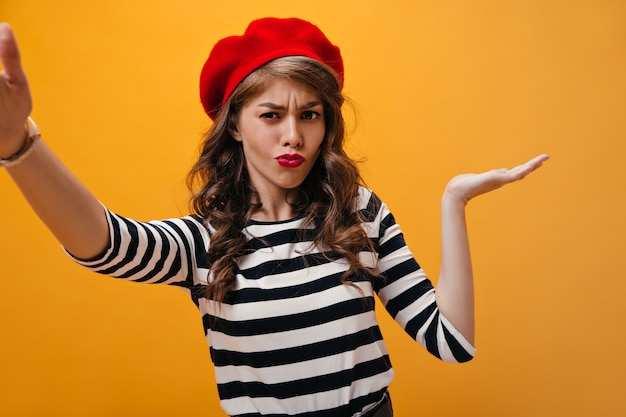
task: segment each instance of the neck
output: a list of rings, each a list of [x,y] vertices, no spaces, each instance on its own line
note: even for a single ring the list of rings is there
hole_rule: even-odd
[[[269,209],[264,206],[262,208],[254,212],[252,216],[252,220],[260,221],[265,222],[275,222],[287,220],[294,218],[296,215],[295,211],[291,208],[282,210],[281,209],[277,210],[273,208]]]
[[[290,203],[289,195],[286,193],[276,196],[271,197],[261,193],[258,194],[262,205],[260,209],[256,210],[252,215],[252,220],[271,222],[287,220],[294,218],[297,214],[296,212]]]

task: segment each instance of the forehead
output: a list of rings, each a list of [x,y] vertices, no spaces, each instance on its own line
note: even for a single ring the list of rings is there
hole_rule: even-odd
[[[263,83],[259,91],[248,100],[249,103],[266,101],[279,104],[293,100],[300,102],[320,101],[320,94],[310,86],[304,83],[286,78],[280,79],[272,78]]]

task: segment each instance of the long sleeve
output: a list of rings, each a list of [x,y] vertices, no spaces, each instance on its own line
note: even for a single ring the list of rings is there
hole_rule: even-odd
[[[100,255],[91,259],[79,259],[68,253],[77,263],[95,272],[118,278],[137,282],[170,284],[187,287],[197,284],[199,276],[195,271],[205,263],[201,255],[205,253],[209,238],[205,228],[196,218],[189,216],[183,218],[145,222],[140,222],[123,217],[106,210],[110,233],[110,246]]]
[[[368,197],[367,192],[361,199],[367,198],[368,202],[362,212],[368,221],[364,226],[377,249],[378,257],[377,272],[381,275],[374,280],[374,288],[389,313],[412,338],[422,345],[433,355],[447,362],[465,362],[471,360],[476,350],[438,310],[435,297],[435,289],[407,246],[402,231],[385,204],[372,192]]]

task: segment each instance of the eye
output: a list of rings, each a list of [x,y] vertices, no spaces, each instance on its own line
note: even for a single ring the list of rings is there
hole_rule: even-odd
[[[265,119],[274,119],[279,118],[279,115],[277,113],[273,112],[268,112],[260,115],[260,118]]]
[[[312,120],[316,119],[320,117],[320,115],[318,112],[314,111],[304,111],[302,114],[302,119],[308,120]]]

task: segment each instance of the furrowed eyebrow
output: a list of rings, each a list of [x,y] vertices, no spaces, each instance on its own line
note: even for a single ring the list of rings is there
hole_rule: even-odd
[[[286,108],[285,106],[270,102],[266,102],[258,104],[258,107],[263,107],[268,108],[274,110],[285,110]],[[314,108],[314,107],[322,105],[322,103],[318,101],[312,101],[300,107],[299,110],[304,110]]]
[[[322,104],[322,103],[317,101],[313,101],[306,104],[301,107],[300,110],[304,110],[313,108],[317,106],[321,106]]]

